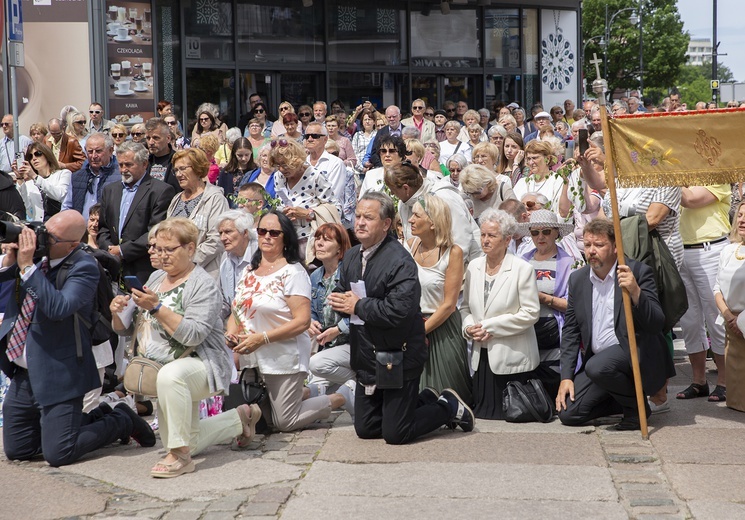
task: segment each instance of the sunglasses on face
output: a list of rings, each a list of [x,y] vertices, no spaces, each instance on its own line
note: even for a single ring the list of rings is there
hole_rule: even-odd
[[[538,237],[540,233],[544,236],[550,236],[554,229],[550,228],[545,228],[541,230],[531,229],[530,232],[533,237]]]
[[[0,126],[4,127],[8,127],[12,126],[12,123],[5,122],[1,122],[3,123],[0,123]]]
[[[453,113],[457,110],[453,109],[446,109],[446,112],[449,113]]]
[[[73,121],[73,124],[79,124],[84,125],[85,123],[85,121]],[[4,127],[4,124],[3,125]]]
[[[425,112],[425,114],[423,114],[427,117],[434,117],[434,113]]]
[[[290,109],[289,107],[283,106],[285,107],[280,107],[279,111],[286,111]]]
[[[254,113],[261,114],[265,113],[265,110],[261,109],[258,109],[254,111]]]
[[[379,152],[380,155],[384,155],[389,154],[393,155],[394,154],[398,154],[398,152],[396,149],[392,149],[387,148],[383,149],[380,149]]]
[[[305,133],[304,139],[306,140],[310,138],[317,140],[323,137],[326,137],[322,134],[314,133],[307,133],[306,135]]]
[[[177,121],[166,121],[166,124],[170,126],[177,126]]]
[[[42,151],[36,150],[32,152],[32,155],[35,157],[42,157],[43,155]]]
[[[310,117],[311,115],[311,113],[303,112],[301,113],[299,113],[299,117]]]
[[[210,118],[208,117],[203,117],[205,118],[200,117],[199,120],[201,122],[206,122],[210,121]]]
[[[101,114],[101,111],[99,110],[90,110],[89,113],[93,115],[94,114]]]
[[[278,238],[283,232],[280,230],[273,229],[271,230],[264,228],[257,228],[257,234],[262,237],[268,234],[271,238]]]
[[[111,136],[114,138],[121,138],[126,137],[126,133],[111,133]]]
[[[413,106],[412,109],[415,110],[424,110],[424,107],[420,106]]]
[[[141,137],[145,135],[143,132],[133,132],[130,134],[134,137]]]

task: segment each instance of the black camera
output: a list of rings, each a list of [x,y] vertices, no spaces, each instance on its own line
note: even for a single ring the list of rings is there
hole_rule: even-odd
[[[14,222],[0,221],[0,244],[11,243],[18,243],[18,238],[24,226],[27,227],[36,233],[36,249],[34,253],[34,258],[40,258],[48,254],[49,240],[49,235],[43,223],[38,221],[30,222]]]

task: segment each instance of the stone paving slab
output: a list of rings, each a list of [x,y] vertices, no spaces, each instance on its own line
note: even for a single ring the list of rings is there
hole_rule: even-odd
[[[576,466],[513,464],[405,462],[397,464],[344,464],[317,460],[294,491],[299,496],[307,495],[314,496],[419,497],[423,502],[430,498],[455,498],[459,499],[478,498],[518,500],[617,501],[618,495],[612,482],[608,469],[591,466]],[[419,477],[412,480],[412,474]]]
[[[116,449],[106,449],[102,453],[110,452],[109,456],[86,460],[60,469],[61,470],[86,476],[167,501],[182,500],[197,500],[201,497],[209,499],[213,499],[228,491],[248,488],[260,485],[281,482],[299,478],[304,468],[280,462],[258,458],[256,452],[232,452],[226,444],[209,448],[195,458],[196,469],[194,473],[184,475],[176,479],[154,479],[149,476],[149,472],[153,465],[165,455],[164,450],[135,448],[130,446]]]
[[[710,500],[694,500],[687,503],[693,516],[698,520],[740,520],[745,518],[745,504],[739,504]]]
[[[104,510],[106,506],[106,498],[95,491],[83,488],[61,480],[43,471],[32,471],[27,463],[22,464],[4,462],[0,464],[0,478],[3,484],[0,490],[0,519],[27,519],[42,520],[95,514]]]
[[[386,445],[383,440],[359,440],[353,431],[340,431],[334,428],[319,455],[318,460],[350,462],[413,462],[417,461],[481,463],[508,463],[605,466],[606,461],[596,435],[571,435],[551,433],[535,433],[467,434],[459,430],[454,432],[444,429],[417,442],[404,446]]]
[[[745,452],[742,448],[745,444],[745,428],[739,429],[730,429],[708,428],[704,437],[692,433],[690,429],[662,428],[649,438],[660,455],[667,463],[719,464],[726,465],[736,464],[745,465]]]
[[[708,500],[713,498],[722,502],[737,502],[745,505],[745,471],[742,466],[702,464],[665,464],[665,472],[673,488],[683,500]]]
[[[306,496],[292,498],[281,515],[281,520],[309,520],[309,511],[313,511],[313,517],[328,520],[379,520],[385,518],[435,519],[439,518],[471,520],[482,518],[498,518],[502,520],[545,520],[549,518],[570,518],[574,520],[627,520],[628,516],[621,505],[615,502],[555,501],[532,500],[528,502],[517,500],[492,500],[487,498],[461,499],[432,498],[425,500],[418,498],[380,498],[372,501],[364,497]]]

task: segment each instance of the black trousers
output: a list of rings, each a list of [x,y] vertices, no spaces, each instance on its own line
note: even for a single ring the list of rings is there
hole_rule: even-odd
[[[82,414],[83,396],[49,406],[42,406],[36,401],[26,370],[18,370],[12,380],[3,404],[3,442],[5,454],[9,460],[28,460],[42,453],[45,460],[52,466],[56,467],[71,464],[87,453],[109,444],[121,438],[129,436],[132,430],[132,422],[127,414],[115,408],[110,414],[99,414],[92,420],[93,415]]]
[[[567,396],[567,409],[559,412],[559,418],[564,425],[579,425],[596,418],[619,413],[623,413],[625,418],[634,418],[639,416],[630,357],[628,353],[624,351],[620,345],[614,345],[592,355],[585,365],[583,370],[574,377],[575,402],[571,402]]]
[[[419,398],[419,378],[405,381],[402,389],[390,390],[377,390],[371,395],[366,395],[364,387],[358,381],[355,396],[355,430],[358,436],[365,439],[382,438],[389,444],[406,444],[429,432],[433,431],[450,422],[453,417],[449,404],[442,400],[427,402]]]

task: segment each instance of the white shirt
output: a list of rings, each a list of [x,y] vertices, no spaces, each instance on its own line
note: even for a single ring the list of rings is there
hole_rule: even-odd
[[[605,279],[601,279],[595,274],[594,270],[590,269],[590,280],[593,286],[592,299],[592,344],[591,346],[593,353],[597,353],[611,346],[619,344],[619,341],[615,333],[614,318],[615,280],[616,276],[617,262],[614,262],[613,266],[609,272]]]
[[[0,170],[8,173],[12,171],[12,165],[15,160],[15,148],[14,139],[4,136],[0,144]],[[33,141],[28,137],[22,134],[19,138],[19,142],[22,152],[25,154],[27,148]]]
[[[332,188],[335,197],[337,201],[343,201],[346,182],[346,167],[341,159],[324,151],[319,158],[317,162],[313,167],[315,172],[320,173],[327,179]]]

